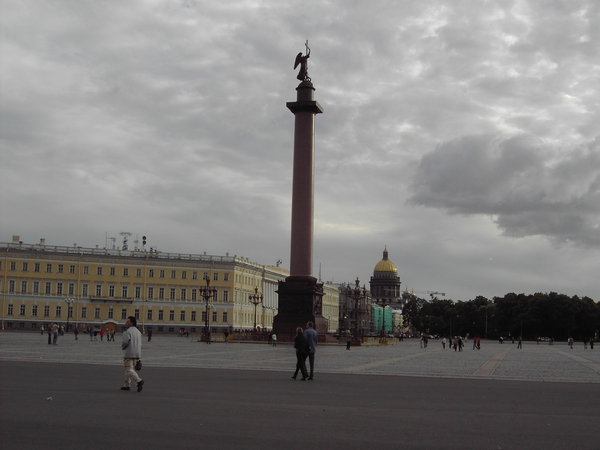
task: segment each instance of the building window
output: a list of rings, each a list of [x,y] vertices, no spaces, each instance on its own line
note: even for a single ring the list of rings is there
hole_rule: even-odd
[[[204,272],[203,275],[203,280],[205,280],[209,279],[209,275],[208,272]]]
[[[45,293],[46,295],[50,295],[51,293],[51,289],[52,285],[50,281],[46,281],[48,282],[45,282]]]
[[[127,298],[128,296],[128,286],[124,285],[126,286],[122,286],[122,296],[123,298]]]
[[[229,281],[229,275],[228,273],[224,273],[224,281]]]
[[[140,311],[139,309],[135,309],[134,312],[134,318],[135,316],[136,320],[139,320],[140,318]]]
[[[183,280],[187,279],[187,271],[182,271],[182,279],[185,279]]]
[[[195,310],[191,312],[191,321],[194,322],[196,321],[196,312]]]
[[[114,319],[114,310],[111,306],[108,310],[108,319]]]
[[[52,273],[52,264],[46,264],[46,273]]]
[[[50,307],[49,305],[45,305],[44,308],[44,317],[49,317],[50,315]]]
[[[23,262],[22,265],[22,270],[23,272],[27,272],[28,270],[28,262]]]
[[[97,267],[97,275],[102,275],[103,269],[102,271],[102,267]]]
[[[175,300],[176,290],[175,288],[170,288],[170,300]]]
[[[68,294],[69,296],[73,296],[75,291],[75,283],[69,283],[68,286]]]
[[[158,311],[159,315],[158,313],[158,319],[159,321],[163,321],[164,319],[164,312],[162,309]]]
[[[219,276],[218,272],[215,272],[213,275],[213,281],[217,281],[219,280]]]
[[[114,297],[115,295],[115,287],[114,285],[110,285],[109,288],[109,297]]]
[[[39,281],[34,281],[33,284],[33,294],[39,294]]]
[[[89,266],[84,266],[83,269],[83,274],[85,275],[89,275]]]
[[[58,273],[62,274],[63,272],[64,274],[64,266],[63,264],[59,264],[58,267]]]
[[[162,270],[159,271],[159,277],[161,278],[165,278],[165,270],[160,269]]]
[[[169,313],[169,319],[170,321],[174,321],[174,310],[170,310]]]
[[[110,267],[109,272],[110,276],[115,276],[116,274],[116,269],[114,267]]]
[[[139,299],[140,297],[141,299],[141,288],[140,286],[136,286],[135,289],[135,298]]]
[[[87,284],[83,284],[82,287],[82,296],[84,297],[88,296],[89,289],[89,285]]]
[[[81,308],[81,317],[82,319],[86,319],[87,317],[87,306],[86,308],[85,306]]]
[[[147,312],[147,319],[148,321],[152,321],[153,319],[153,313],[151,309],[150,308]]]
[[[154,297],[154,287],[148,287],[148,299],[153,299]]]
[[[193,280],[197,280],[198,278],[198,272],[194,271],[192,273],[192,278]]]
[[[186,313],[183,309],[181,312],[180,310],[180,320],[181,322],[185,322],[186,318]],[[21,314],[24,315],[24,314],[25,313]]]
[[[186,288],[181,288],[181,300],[184,301],[186,300],[187,291]]]
[[[71,274],[75,274],[76,272],[76,266],[74,265],[70,265],[69,272]]]
[[[15,280],[9,280],[9,293],[14,293],[16,288],[15,285]]]
[[[62,316],[62,307],[60,306],[56,306],[55,313],[56,313],[56,317],[59,318]]]
[[[165,297],[165,289],[164,287],[160,287],[159,290],[159,299],[164,299]]]
[[[123,308],[121,312],[121,318],[122,320],[126,320],[127,318],[127,312],[126,308]]]
[[[101,314],[100,307],[95,307],[95,311],[94,316],[95,319],[101,319]]]
[[[227,323],[228,321],[228,313],[223,311],[222,316],[223,323]]]
[[[21,282],[21,294],[26,294],[27,292],[27,282],[28,281],[24,280],[22,281]]]
[[[193,288],[191,294],[191,300],[193,301],[197,301],[197,289]]]
[[[20,316],[25,316],[26,312],[26,307],[23,303],[21,306],[20,304]]]
[[[173,270],[171,272],[171,279],[176,279],[176,272],[177,271]]]
[[[148,277],[150,278],[154,278],[154,269],[149,269]]]
[[[8,309],[7,313],[10,317],[11,316],[13,315],[13,311],[14,305],[12,304],[8,304]]]
[[[128,277],[129,275],[129,269],[127,268],[123,268],[123,275],[124,277]]]
[[[12,271],[16,271],[16,262],[12,261],[10,263],[10,270]]]
[[[62,282],[58,282],[57,285],[57,295],[63,295],[63,284]]]
[[[228,290],[223,290],[223,302],[227,302],[229,301],[228,296]]]
[[[140,268],[136,269],[136,277],[141,278],[142,276],[142,269],[138,269]]]
[[[34,272],[40,272],[40,263],[34,263]]]
[[[32,315],[33,317],[37,317],[38,311],[38,307],[37,305],[33,305],[32,308]]]
[[[217,322],[217,313],[218,312],[214,311],[212,313],[212,322],[215,323]]]

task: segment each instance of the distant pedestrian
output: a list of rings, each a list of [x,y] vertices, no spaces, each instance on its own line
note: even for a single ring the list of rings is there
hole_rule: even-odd
[[[271,331],[268,335],[268,343],[269,345],[272,344],[272,337],[273,333]]]
[[[271,338],[272,340],[272,346],[275,347],[277,346],[277,337],[276,333],[273,333]]]
[[[44,333],[44,329],[45,329],[43,325],[41,327],[41,335],[45,334]]]
[[[150,342],[152,338],[152,330],[150,327],[147,332],[147,341]]]
[[[301,371],[302,375],[302,381],[306,380],[308,376],[306,366],[306,359],[308,355],[309,349],[308,342],[304,336],[302,328],[298,327],[296,330],[296,335],[294,339],[294,346],[296,353],[297,358],[295,372],[291,379],[296,379],[299,371]]]
[[[124,385],[120,390],[130,390],[131,383],[132,381],[136,383],[138,393],[143,389],[144,382],[137,373],[135,368],[136,364],[141,358],[142,336],[136,326],[138,322],[134,316],[129,316],[126,322],[127,329],[123,332],[122,341],[122,349],[124,353],[124,360],[125,380]]]
[[[458,342],[459,352],[462,352],[463,350],[464,343],[463,342],[462,337],[459,336],[458,338]]]
[[[568,344],[571,349],[573,349],[573,347],[574,341],[572,337],[569,337],[568,340]]]
[[[53,339],[53,344],[56,345],[57,345],[58,334],[59,332],[59,327],[57,323],[53,323],[51,329],[52,329]]]
[[[103,336],[104,338],[105,333],[104,329],[101,329],[100,332],[100,336],[102,342],[103,340]]]
[[[518,338],[518,342],[517,349],[522,349],[522,338],[520,335]]]
[[[47,329],[46,327],[48,338],[48,344],[51,345],[52,343],[52,323],[50,323],[49,325],[48,323]]]
[[[90,336],[90,341],[93,341],[94,333],[92,328],[90,327],[88,330],[88,332]]]
[[[444,350],[446,347],[446,338],[444,337],[441,342]]]
[[[593,337],[589,339],[590,349],[593,350],[594,346],[594,339]]]
[[[74,331],[75,339],[76,340],[78,340],[79,331],[76,327]]]

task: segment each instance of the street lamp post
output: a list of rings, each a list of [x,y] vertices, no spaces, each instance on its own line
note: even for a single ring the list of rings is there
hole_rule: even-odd
[[[248,296],[250,301],[254,306],[254,325],[253,332],[255,332],[256,331],[257,323],[256,319],[257,315],[257,306],[262,303],[263,299],[263,295],[262,294],[258,294],[258,287],[255,287],[255,293]]]
[[[206,286],[200,287],[200,294],[204,300],[206,305],[205,314],[205,332],[206,340],[207,344],[210,344],[210,324],[209,315],[210,307],[209,303],[216,293],[216,289],[210,287],[210,280],[208,277],[206,280]]]
[[[72,298],[66,298],[65,301],[67,304],[67,320],[66,331],[68,334],[69,330],[69,321],[71,314],[71,305],[74,301],[74,299]]]
[[[360,282],[357,276],[354,289],[350,288],[348,290],[348,294],[350,298],[354,300],[355,304],[354,312],[355,314],[355,337],[359,337],[359,300],[366,297],[365,289],[361,290],[359,286]]]

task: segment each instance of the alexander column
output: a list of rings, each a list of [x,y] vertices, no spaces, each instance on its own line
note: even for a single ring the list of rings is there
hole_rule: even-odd
[[[312,276],[312,266],[314,199],[314,133],[315,115],[323,112],[322,108],[314,99],[314,87],[308,74],[307,61],[311,52],[306,41],[306,55],[297,54],[294,68],[301,66],[297,77],[301,82],[297,87],[297,101],[285,104],[295,116],[292,205],[290,275],[285,281],[279,282],[278,293],[278,314],[274,319],[273,328],[280,339],[294,336],[297,327],[305,328],[307,322],[312,320],[318,333],[326,333],[327,325],[322,313],[323,284]]]

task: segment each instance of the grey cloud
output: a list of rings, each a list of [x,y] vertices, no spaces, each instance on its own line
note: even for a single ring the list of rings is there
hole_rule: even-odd
[[[600,137],[584,146],[569,151],[552,147],[533,137],[524,135],[508,138],[498,136],[483,135],[463,137],[441,144],[436,150],[423,156],[413,178],[409,200],[411,204],[441,209],[451,214],[482,214],[492,216],[505,236],[520,237],[539,235],[546,237],[555,243],[569,242],[580,246],[600,246]]]

